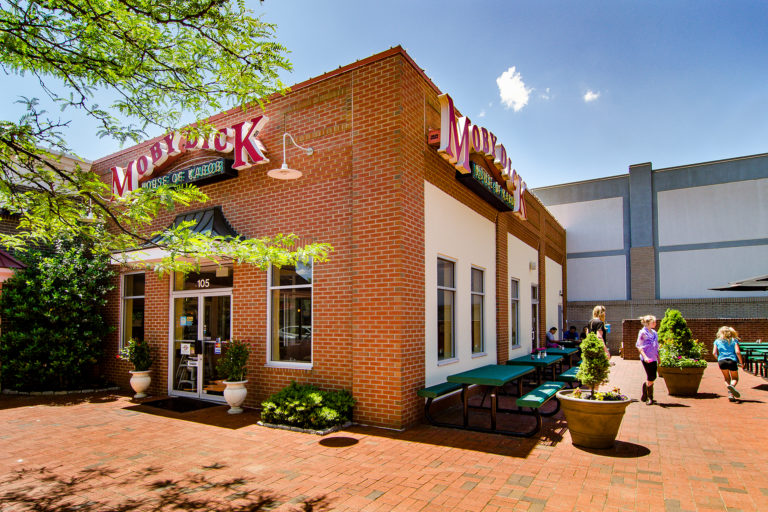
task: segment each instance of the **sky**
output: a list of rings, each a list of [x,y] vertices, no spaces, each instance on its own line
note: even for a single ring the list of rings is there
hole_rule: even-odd
[[[646,1],[519,1],[389,0],[385,2],[338,0],[246,0],[246,4],[263,20],[277,25],[276,39],[289,49],[294,71],[280,75],[286,85],[296,84],[400,44],[442,92],[450,94],[457,108],[473,122],[494,132],[505,146],[515,168],[531,188],[625,174],[631,164],[651,162],[655,169],[768,152],[768,17],[768,1]],[[93,161],[121,148],[116,142],[96,138],[88,122],[75,119],[68,140],[77,154]],[[19,95],[36,96],[31,81],[0,75],[0,119],[19,117],[11,98]]]

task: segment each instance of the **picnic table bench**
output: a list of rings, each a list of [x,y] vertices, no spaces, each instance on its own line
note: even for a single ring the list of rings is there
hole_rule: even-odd
[[[742,354],[745,369],[757,375],[768,376],[768,343],[746,342],[739,342],[739,347]]]
[[[540,409],[554,397],[556,392],[565,385],[558,382],[547,382],[525,394],[522,393],[522,377],[535,372],[536,368],[531,365],[489,365],[447,376],[447,382],[424,388],[418,391],[418,395],[427,399],[425,406],[425,416],[432,425],[524,437],[531,437],[540,431],[542,426],[542,416],[551,416],[559,411],[560,405],[557,399],[555,409],[543,413]],[[462,392],[463,418],[462,424],[456,424],[437,421],[431,414],[429,409],[434,400],[459,390]],[[532,429],[525,431],[514,431],[497,428],[497,416],[499,412],[534,416],[536,421]],[[515,403],[518,409],[504,409],[498,407],[498,393],[504,386],[515,381],[518,383],[518,397]],[[491,399],[490,408],[482,406],[486,401],[484,395],[480,406],[470,406],[468,400],[468,387],[472,385],[479,385],[491,388]],[[491,429],[469,424],[469,409],[482,409],[490,412]]]
[[[436,399],[459,390],[462,390],[462,403],[463,401],[463,390],[461,384],[449,382],[444,382],[420,390],[416,393],[421,397],[427,398],[424,410],[425,416],[430,423],[438,425],[439,423],[432,416],[430,412],[430,408],[434,399]]]
[[[563,372],[557,377],[557,381],[559,381],[569,385],[569,387],[573,387],[573,383],[578,383],[580,382],[576,376],[580,366],[573,366],[567,370]]]

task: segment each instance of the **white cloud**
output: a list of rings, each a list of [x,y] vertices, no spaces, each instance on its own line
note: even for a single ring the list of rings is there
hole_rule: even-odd
[[[484,118],[486,115],[486,111],[484,108],[478,115],[479,118]]]
[[[546,88],[544,92],[540,94],[540,98],[546,100],[552,99],[551,98],[551,92],[550,88]]]
[[[583,98],[586,103],[592,102],[596,100],[600,97],[600,92],[595,92],[591,90],[586,90],[588,91],[584,94]]]
[[[513,66],[499,76],[496,80],[499,90],[502,102],[507,108],[511,108],[516,112],[520,110],[527,105],[532,89],[526,88],[520,73],[517,72],[515,66]]]

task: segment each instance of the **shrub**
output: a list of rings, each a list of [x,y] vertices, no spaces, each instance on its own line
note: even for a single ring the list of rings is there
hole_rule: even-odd
[[[79,387],[91,387],[96,383],[95,366],[102,353],[103,340],[111,329],[101,316],[107,293],[113,288],[111,270],[105,257],[94,256],[84,244],[62,242],[45,253],[37,251],[30,252],[24,258],[27,268],[19,270],[3,284],[0,306],[3,321],[0,342],[0,371],[3,387],[26,391],[75,389]]]
[[[342,424],[351,420],[355,400],[347,390],[333,391],[322,391],[311,385],[292,383],[262,403],[262,410],[261,417],[264,422],[319,430]]]
[[[659,352],[660,358],[659,365],[663,367],[689,368],[694,367],[706,367],[707,363],[702,356],[704,348],[703,343],[693,339],[691,331],[681,313],[674,309],[668,309],[660,324],[658,335],[660,342]]]
[[[139,371],[146,371],[150,369],[152,361],[149,344],[143,340],[136,340],[131,338],[125,348],[121,349],[120,354],[122,358],[128,360],[134,366],[134,370]]]
[[[245,380],[247,372],[247,366],[249,355],[249,351],[248,346],[244,342],[237,340],[232,340],[228,348],[224,353],[222,358],[217,362],[217,369],[220,375],[224,377],[226,381],[233,382],[237,382]]]

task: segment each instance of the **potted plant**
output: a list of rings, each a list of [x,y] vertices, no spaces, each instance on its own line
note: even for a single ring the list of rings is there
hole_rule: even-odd
[[[229,343],[229,346],[217,364],[217,369],[220,375],[225,376],[224,385],[225,383],[224,397],[230,407],[228,414],[238,414],[243,412],[241,406],[244,401],[247,394],[246,381],[247,366],[249,355],[249,350],[245,342],[234,340]]]
[[[674,309],[668,309],[660,324],[658,335],[660,341],[659,352],[659,374],[664,380],[670,395],[689,396],[696,396],[707,363],[703,356],[704,347],[703,343],[693,339],[691,331],[681,313]]]
[[[580,388],[573,390],[561,390],[557,394],[567,421],[573,444],[590,448],[608,448],[613,446],[627,406],[630,402],[629,398],[621,394],[618,388],[605,392],[597,392],[598,387],[607,381],[610,371],[610,363],[604,348],[604,343],[593,333],[589,333],[581,344],[582,361],[577,374],[577,379],[585,386],[589,387],[588,394]]]
[[[127,360],[133,365],[134,370],[130,371],[131,376],[130,380],[130,384],[135,393],[134,398],[136,399],[143,398],[147,396],[145,392],[149,387],[151,382],[150,369],[152,361],[149,344],[143,340],[136,340],[131,338],[123,349],[120,350],[120,357]]]

